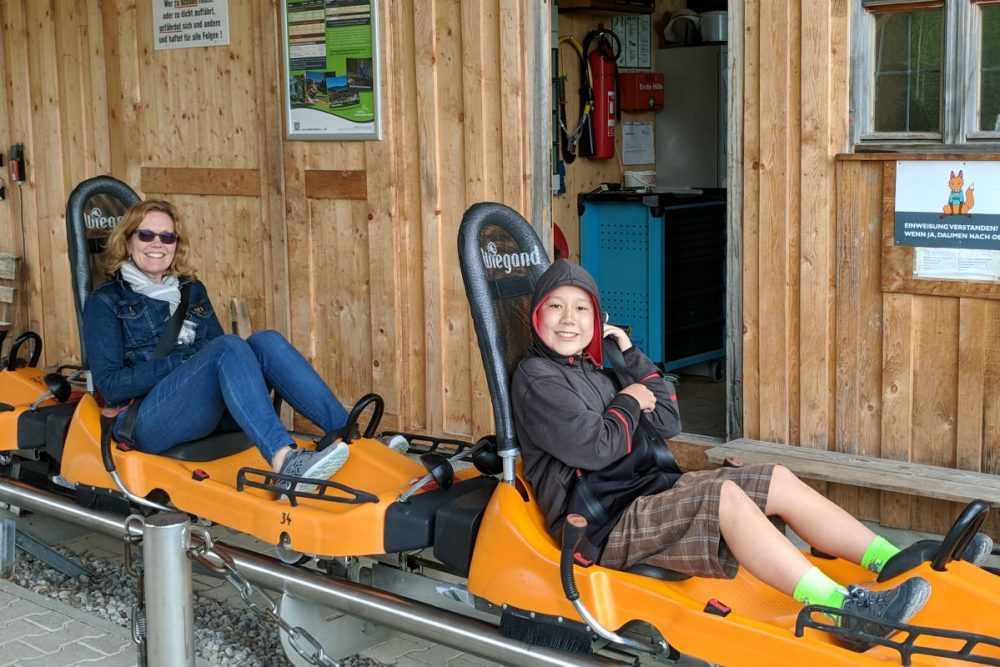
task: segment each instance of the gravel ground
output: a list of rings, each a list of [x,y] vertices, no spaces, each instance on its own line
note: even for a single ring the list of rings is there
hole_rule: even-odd
[[[8,578],[12,583],[125,627],[131,627],[131,610],[136,601],[136,582],[119,563],[85,554],[77,554],[63,548],[56,548],[58,552],[74,560],[92,572],[93,576],[69,577],[24,552],[19,554],[14,573]],[[248,608],[235,608],[195,591],[194,599],[196,654],[212,664],[223,666],[270,667],[289,667],[293,664],[284,655],[277,626],[260,621]],[[340,661],[343,667],[387,667],[384,663],[358,655]]]

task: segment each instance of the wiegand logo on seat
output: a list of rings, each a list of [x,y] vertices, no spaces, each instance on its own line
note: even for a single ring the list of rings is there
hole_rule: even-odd
[[[89,212],[84,214],[85,221],[85,227],[90,230],[111,230],[121,222],[124,213],[117,215],[105,215],[100,206],[95,206]]]
[[[523,268],[531,266],[537,266],[543,264],[543,260],[540,249],[536,247],[531,252],[507,253],[500,253],[495,242],[489,241],[485,249],[480,248],[484,264],[487,269],[496,270],[502,269],[509,274],[515,268]]]

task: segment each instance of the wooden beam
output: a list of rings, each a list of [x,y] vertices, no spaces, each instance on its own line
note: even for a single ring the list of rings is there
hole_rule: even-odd
[[[257,169],[172,168],[142,167],[141,172],[141,190],[146,193],[167,194],[215,195],[238,196],[260,196],[260,176]]]
[[[367,184],[367,177],[365,171],[339,170],[307,170],[305,174],[305,192],[307,198],[318,199],[331,199],[366,200],[368,195]]]

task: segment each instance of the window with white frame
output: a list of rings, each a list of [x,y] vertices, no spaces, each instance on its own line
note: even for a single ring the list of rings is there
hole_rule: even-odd
[[[851,136],[856,149],[891,149],[996,150],[1000,143],[1000,0],[938,0],[932,1],[852,0]]]

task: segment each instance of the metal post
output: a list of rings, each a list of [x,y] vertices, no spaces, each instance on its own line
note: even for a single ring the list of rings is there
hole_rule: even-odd
[[[192,566],[187,554],[189,519],[187,515],[176,512],[164,512],[149,517],[144,521],[143,542],[143,564],[147,635],[146,640],[149,667],[194,667],[195,661],[194,653],[195,647],[193,625]]]
[[[0,577],[6,577],[14,572],[16,560],[16,552],[15,545],[17,532],[16,531],[16,522],[14,518],[4,516],[0,518]]]

